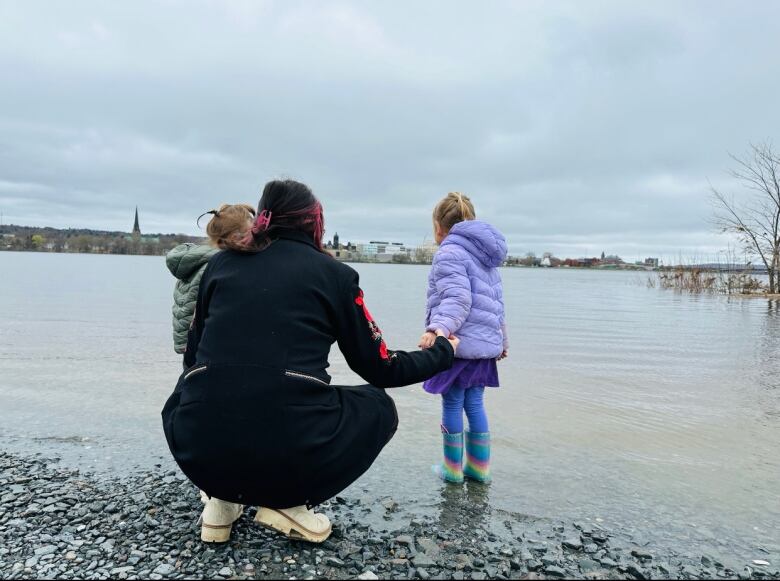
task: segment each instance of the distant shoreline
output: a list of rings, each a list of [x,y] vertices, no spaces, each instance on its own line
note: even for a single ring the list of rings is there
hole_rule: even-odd
[[[559,270],[593,271],[614,272],[633,272],[637,273],[648,272],[655,270],[637,266],[629,265],[625,267],[589,267],[567,266],[553,267],[531,266],[519,264],[504,264],[501,268],[513,269],[546,270],[554,271]],[[26,253],[31,254],[85,255],[116,256],[139,256],[165,258],[165,253],[159,254],[133,253],[126,252],[122,253],[100,252],[65,251],[25,249],[6,249],[0,248],[0,253],[4,252],[18,254]],[[359,260],[339,260],[346,264],[371,264],[409,266],[430,266],[430,262],[421,262],[407,261],[403,262],[385,261]]]

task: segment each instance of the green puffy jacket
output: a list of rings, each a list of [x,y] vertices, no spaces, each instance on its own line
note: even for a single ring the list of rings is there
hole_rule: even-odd
[[[174,348],[177,353],[184,353],[186,349],[189,328],[193,317],[201,278],[209,260],[219,250],[211,246],[184,243],[171,250],[166,256],[166,264],[171,273],[178,279],[174,290],[173,319],[173,330]]]

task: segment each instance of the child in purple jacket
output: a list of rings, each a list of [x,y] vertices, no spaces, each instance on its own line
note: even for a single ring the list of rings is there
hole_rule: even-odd
[[[424,389],[429,393],[442,395],[442,423],[444,462],[433,470],[446,482],[463,483],[464,477],[481,482],[490,482],[490,434],[483,399],[485,387],[499,387],[496,361],[506,358],[508,347],[501,280],[498,268],[506,258],[507,248],[504,236],[492,226],[476,219],[474,208],[468,197],[456,192],[449,194],[436,205],[433,215],[435,238],[440,247],[434,258],[428,282],[426,332],[421,338],[420,347],[427,348],[434,344],[438,330],[448,337],[455,334],[460,340],[457,356],[451,369],[435,376],[424,383]],[[464,432],[463,413],[465,409],[470,429],[465,432],[466,461],[463,465]]]

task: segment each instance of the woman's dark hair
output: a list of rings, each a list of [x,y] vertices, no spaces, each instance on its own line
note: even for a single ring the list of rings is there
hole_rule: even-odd
[[[282,230],[298,230],[309,234],[317,247],[322,250],[322,239],[324,232],[324,222],[322,206],[309,187],[302,183],[292,180],[274,180],[265,185],[258,207],[257,216],[251,229],[234,249],[249,252],[263,251]]]

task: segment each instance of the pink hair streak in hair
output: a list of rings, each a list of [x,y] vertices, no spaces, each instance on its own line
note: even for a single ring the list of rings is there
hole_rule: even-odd
[[[321,203],[317,202],[311,206],[297,211],[274,215],[271,211],[265,209],[258,213],[253,226],[243,241],[244,245],[249,247],[256,241],[257,237],[271,228],[272,218],[275,226],[282,228],[298,229],[311,232],[314,241],[318,248],[322,249],[322,240],[324,233],[324,223]]]

